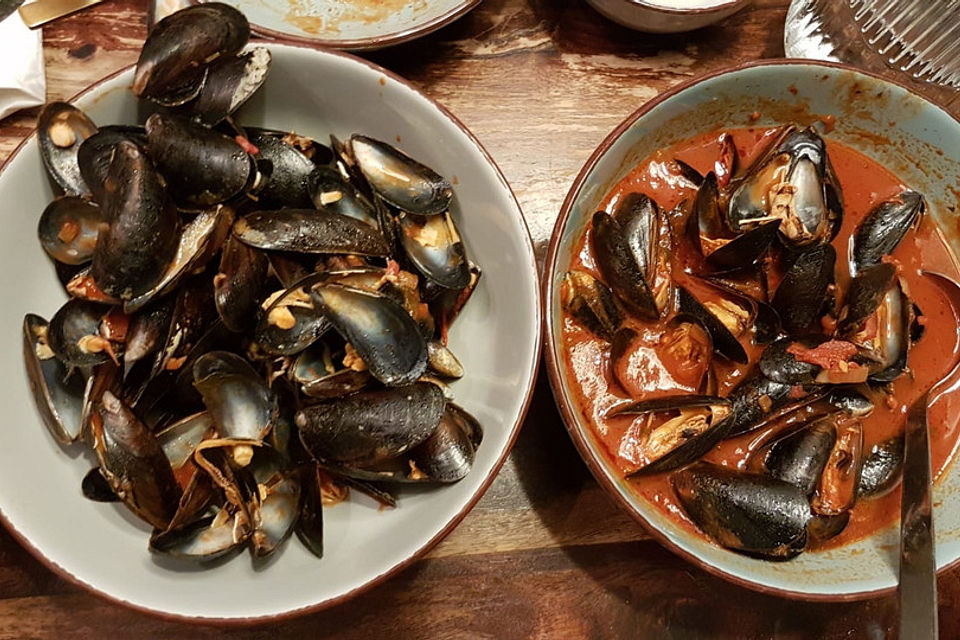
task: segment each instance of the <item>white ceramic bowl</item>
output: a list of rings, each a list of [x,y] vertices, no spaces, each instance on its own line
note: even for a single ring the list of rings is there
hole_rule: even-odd
[[[481,0],[218,0],[233,5],[246,15],[256,33],[283,41],[317,45],[348,50],[373,50],[409,41],[437,30],[461,17],[479,4]]]
[[[898,527],[895,523],[862,540],[831,550],[804,553],[789,562],[770,562],[736,554],[688,531],[632,490],[602,452],[589,427],[583,421],[570,388],[575,381],[564,367],[560,283],[570,263],[571,251],[603,197],[634,166],[660,148],[723,127],[772,126],[786,122],[812,123],[825,116],[835,116],[835,128],[828,135],[880,163],[927,198],[929,213],[940,226],[956,254],[960,255],[956,211],[960,180],[960,123],[945,111],[903,87],[847,67],[807,61],[773,61],[720,72],[665,93],[627,118],[594,152],[571,187],[554,230],[545,266],[546,354],[552,386],[572,439],[599,482],[665,545],[708,570],[737,583],[766,592],[807,599],[846,600],[873,596],[896,587],[898,564]],[[960,560],[960,467],[951,465],[936,484],[933,495],[937,565],[941,569]]]
[[[751,0],[586,0],[592,7],[608,18],[622,25],[639,31],[657,33],[674,33],[694,30],[720,21],[745,7]]]
[[[23,544],[54,570],[108,597],[137,608],[175,616],[232,619],[272,617],[335,603],[387,577],[413,561],[454,527],[491,483],[514,441],[531,394],[539,353],[540,311],[535,260],[529,233],[507,182],[476,139],[450,114],[392,74],[349,55],[268,43],[274,61],[266,84],[238,116],[241,123],[295,131],[325,140],[331,132],[343,138],[357,131],[394,143],[456,182],[454,213],[471,257],[484,268],[480,285],[450,333],[450,343],[467,372],[453,387],[457,400],[479,419],[486,431],[472,471],[463,481],[450,486],[401,490],[397,509],[380,511],[372,501],[355,493],[348,502],[325,510],[325,557],[317,560],[294,538],[266,566],[254,567],[248,553],[207,569],[158,558],[147,551],[148,528],[116,505],[96,504],[81,497],[80,481],[94,460],[75,448],[61,449],[43,427],[31,401],[21,357],[21,321],[28,311],[50,317],[65,299],[51,265],[36,239],[37,217],[53,194],[42,166],[34,134],[15,152],[0,173],[0,203],[4,203],[4,232],[0,237],[0,300],[0,341],[7,356],[0,361],[4,443],[0,450],[0,510],[8,527]],[[137,102],[130,91],[133,69],[127,69],[86,90],[74,102],[100,124],[137,122]]]

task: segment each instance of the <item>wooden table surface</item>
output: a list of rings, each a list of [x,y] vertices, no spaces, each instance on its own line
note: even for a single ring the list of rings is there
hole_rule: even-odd
[[[166,621],[109,603],[56,577],[0,529],[0,638],[276,638],[282,637],[379,638],[882,638],[896,635],[896,601],[890,597],[851,604],[810,604],[761,595],[718,580],[667,552],[600,490],[573,447],[558,414],[544,373],[540,378],[526,422],[508,462],[478,505],[436,549],[399,576],[339,607],[285,622],[231,630]],[[657,36],[632,32],[609,23],[580,0],[488,0],[466,17],[435,35],[368,57],[402,75],[457,114],[487,147],[515,189],[541,258],[564,195],[588,155],[623,118],[662,90],[710,71],[744,61],[783,55],[781,39],[787,0],[756,0],[753,6],[720,25],[689,34]],[[134,62],[147,29],[146,3],[141,0],[112,0],[46,27],[44,37],[49,99],[65,99],[104,75]],[[960,638],[960,569],[940,576],[940,614],[942,638]],[[0,121],[0,162],[30,132],[37,114],[35,109]]]

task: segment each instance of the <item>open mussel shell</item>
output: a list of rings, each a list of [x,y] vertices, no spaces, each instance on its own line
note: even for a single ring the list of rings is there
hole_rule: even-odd
[[[377,216],[372,205],[348,182],[343,178],[337,169],[326,166],[316,166],[308,177],[307,185],[310,197],[316,209],[325,209],[334,213],[357,219],[375,228],[378,224]]]
[[[828,159],[824,140],[811,128],[800,130],[795,127],[787,127],[771,144],[733,189],[729,202],[728,219],[732,229],[740,233],[754,224],[780,218],[780,234],[786,244],[793,247],[806,246],[831,240],[837,232],[842,221],[843,209],[838,182]]]
[[[445,408],[445,400],[439,387],[430,383],[418,382],[411,385],[380,390],[367,391],[305,407],[298,412],[295,419],[303,445],[318,461],[360,467],[366,467],[397,457],[423,442],[432,434],[439,424]]]
[[[432,480],[443,483],[455,482],[466,476],[472,468],[475,455],[475,445],[470,436],[475,430],[476,420],[459,407],[455,410],[448,406],[434,432],[426,440],[411,451],[410,456],[417,468]],[[466,430],[460,424],[464,422],[469,424]]]
[[[837,516],[848,511],[854,506],[857,496],[863,462],[863,429],[860,420],[836,422],[836,438],[810,504],[814,513],[824,516]]]
[[[644,319],[655,320],[659,317],[659,310],[652,290],[647,280],[647,276],[636,260],[627,241],[623,227],[615,218],[599,210],[592,218],[592,241],[594,254],[597,258],[597,264],[603,278],[620,300],[632,311]]]
[[[115,493],[137,515],[156,528],[164,529],[176,513],[181,493],[168,460],[156,438],[125,404],[109,391],[105,391],[97,411],[91,420],[94,448],[100,463],[101,471]]]
[[[146,143],[146,137],[144,129],[139,126],[117,125],[109,125],[100,128],[96,133],[86,139],[81,143],[77,153],[77,160],[82,177],[92,193],[92,197],[95,202],[102,204],[105,193],[105,185],[114,148],[116,144],[122,141],[129,141],[144,147]]]
[[[219,206],[214,209],[202,211],[182,228],[174,257],[157,283],[149,290],[125,302],[123,310],[127,313],[133,313],[141,309],[155,299],[165,295],[177,287],[183,278],[200,268],[217,248],[216,243],[222,236],[222,229],[229,228],[233,218],[233,211],[226,207]]]
[[[855,274],[865,268],[879,264],[884,256],[892,254],[910,228],[914,226],[924,213],[926,204],[922,195],[910,190],[905,190],[896,197],[881,203],[871,210],[858,226],[852,240],[852,248],[850,256],[851,273]]]
[[[609,341],[619,329],[622,319],[612,293],[608,287],[588,273],[577,270],[570,270],[564,277],[563,301],[564,307],[584,326],[594,334]]]
[[[329,321],[314,305],[309,293],[310,288],[316,283],[324,280],[321,274],[311,274],[281,293],[264,311],[257,324],[254,335],[255,342],[267,353],[274,355],[293,355],[301,352],[322,336],[330,327]]]
[[[253,161],[244,149],[234,140],[214,130],[180,117],[155,112],[147,120],[145,125],[151,154],[160,172],[166,180],[170,194],[179,202],[205,206],[221,203],[241,193],[250,181],[253,170]]]
[[[235,516],[229,514],[225,507],[215,515],[205,516],[177,529],[155,533],[150,540],[150,550],[170,556],[205,561],[213,560],[223,556],[237,548],[245,542],[245,538],[237,539],[235,535],[236,529]]]
[[[432,340],[427,343],[428,357],[428,366],[430,370],[439,375],[446,378],[458,379],[464,375],[464,369],[461,363],[450,349],[437,340]]]
[[[849,522],[850,518],[850,511],[845,511],[837,515],[827,516],[818,514],[814,514],[807,526],[808,539],[812,543],[819,543],[828,540],[837,536],[845,529]]]
[[[142,295],[159,282],[176,255],[179,239],[179,215],[150,160],[136,143],[128,141],[117,142],[110,164],[102,209],[102,214],[110,227],[99,235],[94,253],[91,274],[98,288],[112,297],[128,300]]]
[[[81,175],[77,154],[82,142],[97,132],[97,127],[82,111],[64,102],[50,102],[45,105],[38,117],[37,126],[38,141],[43,161],[50,176],[67,194],[80,195],[90,195],[90,189]]]
[[[881,496],[891,490],[900,480],[903,466],[904,446],[904,439],[902,434],[876,444],[865,457],[863,462],[858,490],[859,496],[867,498]]]
[[[266,447],[262,447],[257,450],[249,467],[258,486],[261,495],[256,507],[255,525],[251,538],[254,555],[258,557],[265,557],[276,551],[283,542],[292,534],[299,511],[301,499],[301,485],[299,475],[278,452]]]
[[[283,140],[283,137],[267,131],[249,131],[249,141],[258,148],[259,152],[256,158],[259,170],[265,176],[265,183],[257,192],[257,200],[262,209],[271,209],[285,207],[297,209],[305,209],[311,207],[313,202],[308,187],[308,179],[316,167],[313,161],[297,148]]]
[[[834,418],[827,417],[803,424],[799,429],[777,439],[756,454],[762,458],[762,466],[770,476],[797,486],[807,496],[811,495],[815,489],[833,448],[837,436]]]
[[[758,372],[744,380],[731,391],[727,398],[732,404],[731,425],[725,437],[739,435],[761,427],[774,417],[817,400],[824,395],[824,386],[815,384],[801,385],[793,385],[774,381]]]
[[[427,362],[427,345],[416,322],[400,304],[383,295],[339,284],[323,284],[313,287],[311,294],[316,306],[338,331],[353,347],[373,376],[386,385],[397,386],[411,383],[425,373]]]
[[[458,290],[464,288],[470,281],[470,272],[465,249],[450,212],[427,217],[401,213],[397,216],[398,236],[409,260],[424,277],[445,288]]]
[[[830,286],[834,284],[834,271],[836,259],[836,250],[829,244],[821,244],[802,252],[797,256],[785,274],[774,295],[771,305],[778,315],[784,330],[793,335],[815,332],[820,330],[820,318],[828,303]]]
[[[232,114],[250,98],[265,82],[271,61],[271,55],[268,49],[261,47],[255,47],[234,57],[219,57],[209,68],[201,89],[195,100],[187,104],[190,114],[204,124],[214,126]]]
[[[780,224],[778,220],[763,223],[737,236],[705,256],[707,264],[714,269],[719,271],[737,269],[754,263],[767,251],[776,238]]]
[[[214,434],[215,430],[213,419],[208,411],[203,411],[184,418],[159,431],[156,436],[173,469],[179,469],[190,459],[200,442]]]
[[[220,260],[219,270],[214,279],[214,297],[217,310],[224,325],[232,331],[241,332],[256,322],[258,301],[267,277],[269,262],[263,252],[248,246],[231,236],[225,243]]]
[[[169,106],[190,100],[199,93],[208,64],[219,57],[232,55],[240,51],[247,42],[250,34],[249,23],[241,12],[226,4],[214,2],[191,6],[168,16],[155,25],[144,44],[137,62],[132,90],[136,96],[147,98]]]
[[[119,498],[101,472],[99,467],[94,467],[85,475],[81,483],[81,493],[88,499],[97,502],[117,502]]]
[[[368,371],[358,371],[351,369],[342,369],[332,373],[328,374],[303,383],[302,388],[303,394],[312,398],[327,399],[340,397],[363,390],[370,385],[373,378]]]
[[[452,184],[432,169],[415,160],[387,143],[364,136],[355,135],[350,138],[349,147],[352,156],[367,182],[380,198],[400,210],[417,215],[436,215],[448,210],[453,194]]]
[[[277,418],[278,410],[276,399],[261,377],[245,359],[235,354],[223,351],[212,351],[200,356],[193,365],[194,386],[200,393],[220,436],[227,439],[260,442],[267,434]]]
[[[64,196],[54,200],[43,210],[38,225],[38,235],[43,248],[54,260],[72,265],[80,265],[89,262],[92,258],[103,216],[98,206],[77,196]]]
[[[841,335],[849,333],[876,311],[896,278],[896,266],[887,262],[862,269],[851,281],[844,302],[844,306],[838,329]]]
[[[744,364],[748,362],[746,351],[738,339],[723,320],[729,316],[728,322],[748,328],[756,316],[755,309],[742,306],[739,301],[729,300],[730,307],[719,303],[714,304],[712,311],[688,290],[680,285],[678,289],[678,308],[680,312],[690,315],[703,325],[710,334],[715,352],[726,357],[732,361]]]
[[[351,254],[383,257],[389,255],[389,248],[380,231],[357,219],[323,210],[303,209],[282,209],[271,211],[258,211],[242,217],[235,223],[233,233],[243,242],[254,247],[267,250],[319,254]]]
[[[23,346],[24,360],[33,397],[44,424],[56,440],[63,444],[73,443],[80,435],[84,390],[86,383],[83,375],[77,370],[72,371],[58,359],[48,345],[48,324],[42,317],[28,313],[23,320]]]
[[[110,360],[110,352],[107,341],[100,336],[101,321],[110,309],[99,304],[81,300],[68,300],[51,319],[47,332],[47,343],[58,359],[68,366],[77,367],[93,366]]]
[[[741,473],[721,466],[701,464],[676,472],[670,480],[684,511],[702,531],[724,547],[747,554],[778,560],[788,560],[803,551],[807,537],[806,527],[811,517],[810,508],[806,497],[800,489],[789,483],[767,476]]]

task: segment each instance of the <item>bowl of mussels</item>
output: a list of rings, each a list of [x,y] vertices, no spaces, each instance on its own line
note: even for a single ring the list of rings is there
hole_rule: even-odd
[[[0,172],[0,199],[11,206],[2,252],[8,268],[2,326],[10,357],[4,359],[6,445],[0,452],[0,511],[8,529],[49,567],[104,596],[143,610],[192,619],[252,619],[276,616],[336,603],[404,568],[454,527],[489,485],[512,444],[529,401],[539,349],[539,303],[533,247],[516,201],[492,159],[454,117],[391,73],[350,56],[285,45],[250,43],[245,16],[222,4],[204,4],[171,15],[152,29],[135,67],[124,69],[66,102],[49,103],[40,113],[37,131],[18,148]]]
[[[862,598],[893,589],[897,582],[903,432],[908,408],[932,390],[928,416],[932,455],[937,564],[941,569],[960,559],[960,475],[952,464],[960,426],[960,394],[951,373],[958,358],[958,247],[955,192],[960,182],[960,124],[946,112],[899,85],[848,68],[809,62],[759,63],[715,75],[666,94],[629,117],[593,154],[569,193],[550,244],[544,288],[550,379],[572,438],[600,483],[665,545],[708,570],[744,586],[791,597],[832,600]]]

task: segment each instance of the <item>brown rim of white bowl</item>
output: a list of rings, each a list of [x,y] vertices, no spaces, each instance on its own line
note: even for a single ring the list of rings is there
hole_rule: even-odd
[[[353,51],[362,51],[375,50],[408,42],[429,34],[444,27],[458,19],[480,4],[481,0],[463,0],[460,4],[443,14],[433,19],[405,30],[378,36],[350,39],[336,39],[312,37],[273,29],[251,22],[250,26],[252,31],[279,43]],[[201,4],[215,0],[189,0],[190,4]]]
[[[898,81],[844,64],[804,59],[772,59],[750,62],[717,70],[675,86],[651,99],[621,122],[601,143],[582,167],[565,198],[552,233],[544,265],[541,298],[544,308],[541,314],[544,324],[543,335],[547,346],[544,350],[550,385],[567,430],[584,461],[599,484],[624,509],[633,516],[656,541],[685,560],[713,575],[745,588],[768,595],[814,602],[848,602],[890,595],[896,591],[896,585],[884,588],[840,594],[811,593],[780,588],[757,583],[726,571],[709,563],[675,543],[634,509],[618,489],[617,484],[602,461],[598,459],[580,428],[576,412],[565,401],[561,379],[560,363],[554,353],[554,347],[560,343],[560,335],[554,339],[556,329],[550,309],[555,282],[553,275],[558,256],[561,235],[570,220],[573,204],[586,182],[587,177],[600,159],[623,134],[640,118],[667,99],[695,85],[715,77],[746,69],[769,66],[818,66],[854,72],[897,86],[947,113],[960,127],[960,120],[940,105]],[[960,565],[960,558],[938,569],[938,574]]]
[[[530,379],[517,420],[511,428],[505,448],[478,489],[459,512],[434,536],[404,560],[367,582],[339,596],[310,605],[271,615],[237,618],[189,616],[162,611],[132,603],[105,592],[85,582],[48,558],[11,524],[4,512],[0,508],[0,521],[13,538],[35,558],[59,577],[114,604],[169,621],[237,627],[289,620],[339,605],[381,584],[404,570],[421,558],[451,532],[480,500],[499,473],[514,445],[527,414],[538,377],[542,343],[542,304],[535,300],[534,310],[537,335],[531,369],[528,373]],[[507,190],[518,212],[527,238],[527,262],[533,274],[538,272],[530,231],[514,192],[500,169],[484,146],[464,124],[444,106],[422,92],[402,77],[369,61],[342,51],[320,49],[314,46],[283,42],[277,45],[316,50],[323,54],[338,56],[360,63],[421,95],[460,130],[480,151]],[[119,75],[133,68],[132,64],[115,71],[72,96],[67,102],[73,103]],[[36,136],[36,127],[17,146],[10,155],[0,166],[0,175],[26,144]]]

